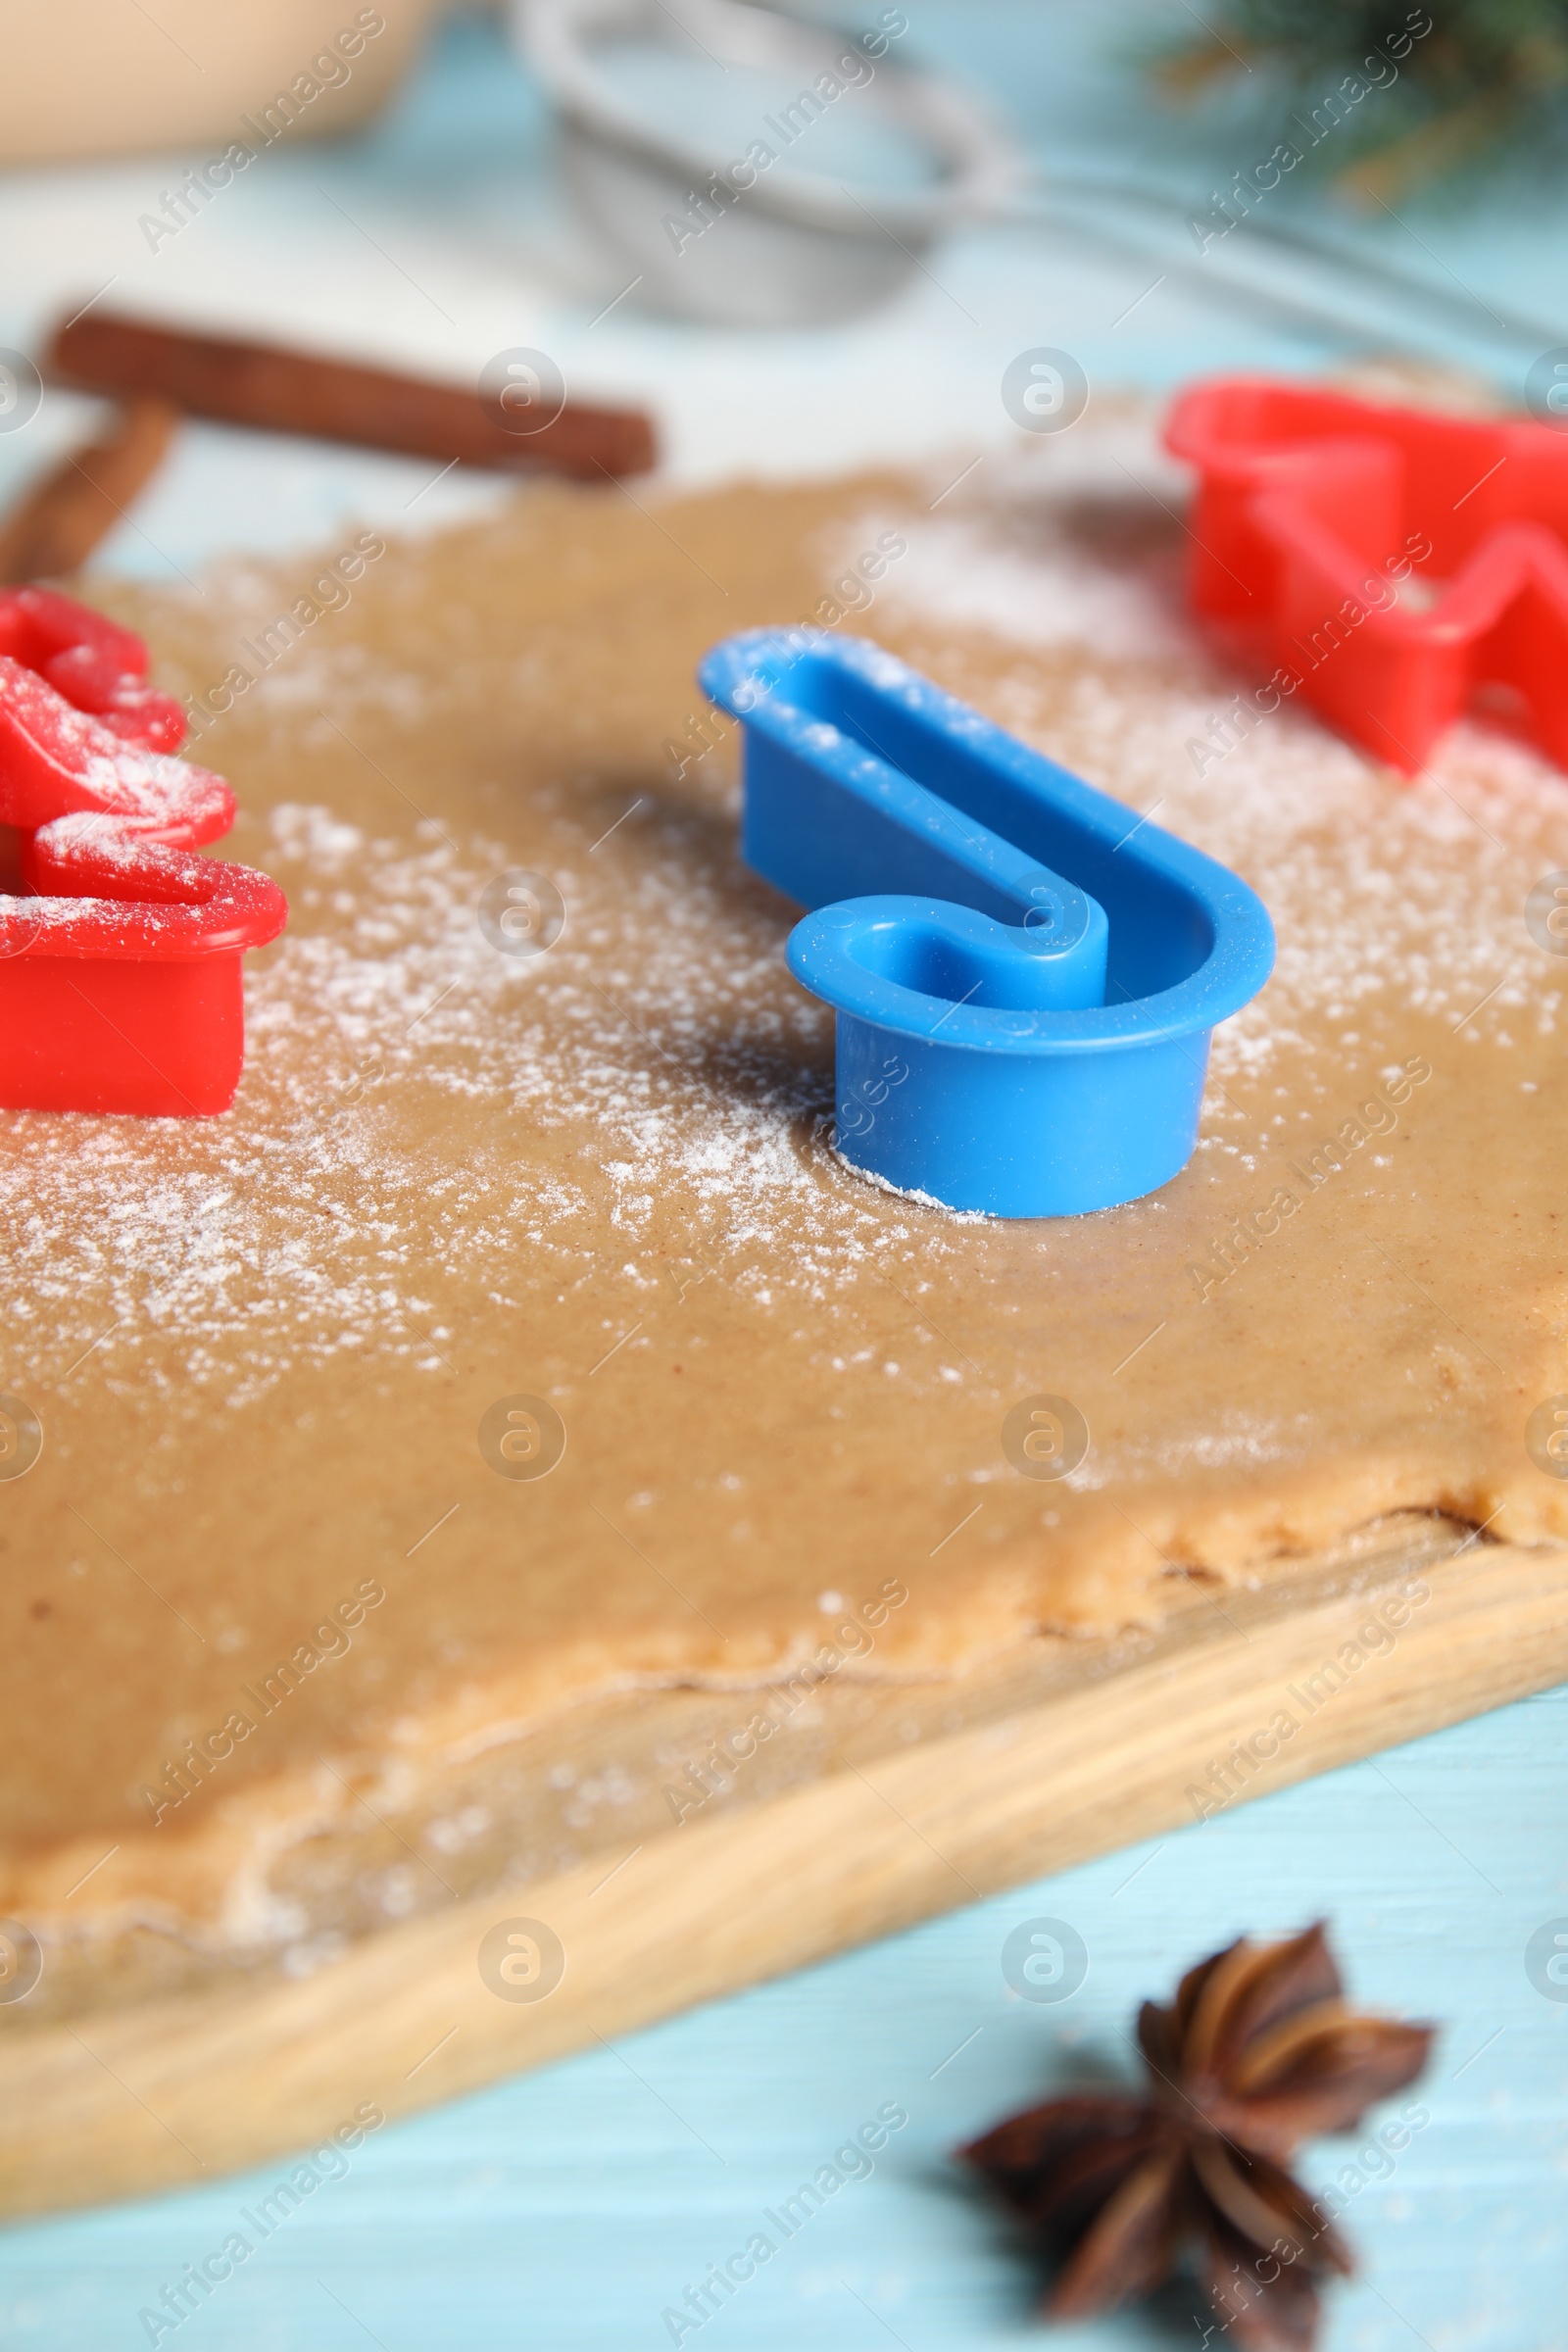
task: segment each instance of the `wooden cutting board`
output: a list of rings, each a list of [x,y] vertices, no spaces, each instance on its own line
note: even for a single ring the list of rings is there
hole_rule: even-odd
[[[16,1326],[47,1325],[49,1451],[11,1496],[15,1804],[84,1846],[38,1914],[68,1921],[37,2001],[0,2001],[1,2203],[14,2213],[198,2180],[314,2140],[370,2103],[391,2118],[1568,1678],[1566,1497],[1520,1439],[1565,1375],[1557,969],[1520,918],[1539,875],[1568,866],[1562,783],[1481,739],[1412,794],[1301,725],[1234,747],[1214,783],[1184,749],[1202,697],[1234,685],[1169,646],[1169,514],[1076,495],[932,518],[929,488],[893,481],[720,494],[661,509],[552,489],[487,525],[380,557],[273,664],[255,651],[283,584],[234,580],[208,616],[175,599],[148,608],[164,677],[190,687],[248,814],[235,854],[277,857],[296,921],[251,984],[256,1058],[233,1122],[179,1137],[12,1135],[17,1233],[129,1234],[94,1289],[70,1256],[15,1258]],[[1282,936],[1281,973],[1218,1080],[1200,1153],[1160,1198],[1060,1234],[943,1225],[852,1180],[819,1146],[831,1036],[780,978],[788,910],[736,869],[734,804],[687,680],[716,636],[786,612],[849,620],[1264,885]],[[202,1830],[194,1808],[158,1846],[134,1790],[371,1565],[388,1585],[355,1655],[268,1716],[254,1787],[236,1765],[208,1793],[226,1874],[204,1904],[180,1899]],[[854,1645],[765,1752],[693,1805],[663,1795],[837,1621],[895,1568],[910,1607]],[[955,567],[1094,609],[1147,650],[997,644],[926,610]],[[1098,1449],[1082,1491],[1024,1492],[999,1449],[1004,1413],[1068,1367]],[[510,868],[564,876],[569,928],[526,981],[500,974],[473,908]],[[486,1853],[416,1845],[472,1800],[395,1794],[415,1701],[422,1755],[514,1776]],[[573,1436],[559,1477],[518,1489],[479,1454],[481,1414],[518,1393],[559,1396]],[[880,581],[874,616],[813,597],[843,549],[873,549],[894,516],[906,606]],[[138,1974],[64,1907],[87,1878],[98,1915],[193,1923]],[[265,1894],[308,1923],[246,1944],[223,1904],[258,1852]],[[168,1205],[160,1155],[237,1221],[205,1255]],[[415,1861],[424,1915],[315,1899]],[[631,1792],[561,1837],[560,1771]],[[244,1804],[289,1775],[291,1845],[245,1835]],[[578,1217],[576,1273],[557,1276],[544,1206],[564,1193]],[[255,689],[236,716],[211,713],[240,630]],[[315,1773],[340,1784],[315,1838]],[[559,1124],[510,1118],[514,1086]]]
[[[1568,1548],[1494,1544],[1446,1520],[1414,1516],[1387,1522],[1335,1555],[1306,1560],[1265,1592],[1194,1599],[1158,1635],[1128,1642],[1087,1642],[969,1682],[962,1695],[965,1729],[906,1745],[891,1722],[841,1746],[818,1778],[760,1803],[740,1801],[577,1869],[370,1936],[307,1981],[96,2012],[23,2037],[20,2006],[0,2010],[1,2209],[15,2215],[187,2184],[313,2142],[369,2101],[391,2120],[1016,1884],[1224,1809],[1568,1678]],[[498,1996],[494,1952],[510,1933],[521,1936],[523,1990],[539,1950],[558,1938],[563,1969],[544,1998]],[[627,1702],[655,1724],[661,1695]]]

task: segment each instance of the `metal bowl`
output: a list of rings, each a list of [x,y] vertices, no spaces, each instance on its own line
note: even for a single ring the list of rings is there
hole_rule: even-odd
[[[929,72],[904,66],[889,55],[890,34],[847,35],[740,0],[681,0],[679,20],[658,0],[516,0],[514,18],[519,43],[561,112],[564,176],[590,226],[637,277],[637,298],[652,307],[712,321],[767,328],[829,322],[858,316],[893,297],[936,238],[956,224],[1003,208],[1018,178],[1014,148],[982,108]],[[734,125],[694,105],[688,121],[659,120],[606,71],[608,43],[656,42],[679,57],[700,49],[719,68],[748,70],[798,89],[799,95],[758,113],[753,138],[737,140]],[[791,151],[830,110],[847,105],[870,111],[854,119],[922,153],[929,174],[914,185],[873,179],[854,184],[805,167]]]

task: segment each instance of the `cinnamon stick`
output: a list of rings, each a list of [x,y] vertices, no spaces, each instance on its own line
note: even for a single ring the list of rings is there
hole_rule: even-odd
[[[643,413],[567,403],[549,418],[547,401],[535,412],[542,419],[530,430],[508,429],[530,421],[530,412],[471,388],[355,365],[283,346],[204,335],[92,309],[59,327],[49,350],[48,370],[57,381],[117,396],[155,395],[194,414],[226,422],[374,447],[405,454],[509,469],[543,466],[589,480],[646,470],[655,463],[654,427]]]
[[[164,400],[140,396],[129,401],[102,437],[69,455],[50,470],[0,520],[0,583],[11,585],[70,574],[79,568],[116,526],[162,463],[178,420],[178,412]]]

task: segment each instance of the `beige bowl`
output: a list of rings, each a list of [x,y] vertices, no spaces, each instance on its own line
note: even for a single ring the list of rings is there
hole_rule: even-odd
[[[151,14],[118,0],[0,0],[0,167],[170,149],[221,148],[238,138],[255,147],[271,136],[335,135],[363,122],[392,95],[426,25],[448,0],[158,0]]]

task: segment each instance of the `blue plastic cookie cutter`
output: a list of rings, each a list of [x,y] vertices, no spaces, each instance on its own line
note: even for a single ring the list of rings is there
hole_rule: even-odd
[[[743,855],[754,870],[810,911],[788,939],[789,968],[837,1013],[837,1146],[852,1166],[951,1207],[1014,1218],[1081,1214],[1152,1193],[1182,1169],[1195,1149],[1211,1029],[1254,997],[1272,970],[1275,938],[1264,905],[1239,877],[1015,739],[869,641],[772,629],[744,632],[714,646],[698,670],[705,693],[743,723]]]

